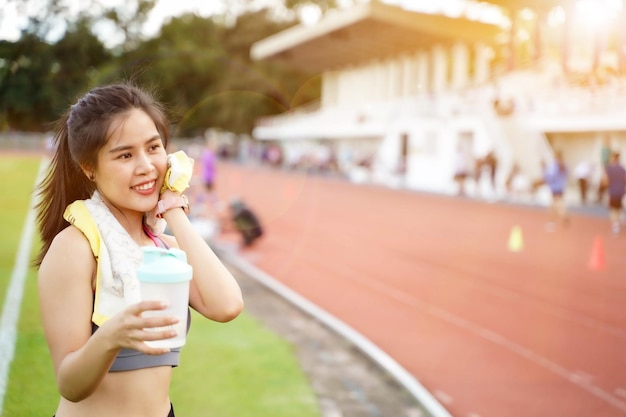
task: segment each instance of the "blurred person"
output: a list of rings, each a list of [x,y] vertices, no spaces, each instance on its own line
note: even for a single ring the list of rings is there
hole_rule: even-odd
[[[509,172],[505,181],[505,188],[508,195],[514,195],[517,190],[515,186],[517,180],[521,175],[521,171],[518,163],[514,162]]]
[[[581,204],[586,206],[587,202],[588,189],[591,179],[593,169],[592,165],[589,161],[583,160],[576,165],[573,173],[576,179],[578,186]]]
[[[482,165],[487,168],[491,186],[494,193],[497,189],[496,182],[496,178],[498,162],[495,152],[489,151],[483,159],[482,161]]]
[[[610,161],[612,151],[611,150],[611,144],[610,137],[607,133],[603,138],[602,146],[600,152],[601,166],[603,174]],[[603,202],[605,193],[607,189],[607,185],[605,181],[601,180],[598,185],[596,203],[600,204]],[[601,177],[604,179],[604,175]]]
[[[201,176],[205,189],[209,192],[213,192],[215,184],[217,165],[217,156],[215,150],[215,144],[213,139],[208,138],[202,151],[201,156]]]
[[[498,161],[496,155],[493,151],[489,151],[482,157],[476,159],[475,164],[474,180],[475,180],[477,187],[479,191],[482,180],[483,174],[487,174],[489,180],[489,184],[491,195],[494,196],[497,194],[496,178],[497,168]]]
[[[267,161],[271,166],[276,167],[281,167],[283,159],[281,148],[276,144],[269,144],[267,148]]]
[[[55,417],[174,417],[174,409],[169,396],[172,368],[178,366],[180,349],[150,347],[146,342],[174,337],[176,333],[166,327],[178,322],[176,318],[168,316],[146,317],[142,313],[165,309],[165,304],[159,301],[138,301],[136,268],[142,261],[141,246],[182,248],[193,270],[189,293],[189,305],[203,317],[220,322],[232,321],[243,309],[242,293],[234,278],[192,226],[186,214],[188,206],[179,186],[172,187],[173,171],[169,170],[166,150],[169,127],[161,106],[146,92],[129,83],[118,83],[94,88],[81,97],[57,122],[55,134],[56,151],[45,179],[38,186],[41,201],[37,207],[38,224],[43,244],[35,263],[38,267],[38,291],[44,332],[52,359],[60,397]],[[79,222],[79,218],[90,219],[91,230]],[[165,221],[172,235],[161,233]],[[101,238],[96,242],[92,241],[94,234]]]
[[[241,235],[245,247],[250,246],[259,238],[263,235],[263,230],[257,216],[244,202],[244,201],[238,198],[233,198],[230,203],[231,220],[234,227]]]
[[[623,200],[626,190],[626,169],[620,163],[620,154],[614,151],[611,156],[610,161],[605,170],[605,183],[607,187],[609,199],[609,218],[613,234],[618,234],[624,225]]]
[[[505,99],[500,99],[502,98],[497,97],[493,103],[496,114],[503,117],[507,116],[511,116],[514,112],[516,107],[515,100],[512,96]]]
[[[214,211],[218,202],[217,195],[215,192],[215,184],[217,173],[217,161],[216,144],[214,139],[210,137],[206,139],[206,141],[200,157],[200,169],[202,184],[204,189],[199,193],[197,195],[197,201],[205,214]]]
[[[454,161],[454,171],[453,178],[457,185],[457,195],[462,196],[466,196],[465,184],[467,179],[470,175],[470,163],[469,158],[464,148],[460,144],[457,148]]]
[[[551,194],[551,203],[549,209],[549,221],[546,226],[548,231],[553,231],[558,221],[566,226],[569,221],[564,198],[564,194],[566,189],[568,178],[568,170],[561,151],[557,151],[554,156],[554,160],[549,164],[544,164],[543,180],[549,187]]]

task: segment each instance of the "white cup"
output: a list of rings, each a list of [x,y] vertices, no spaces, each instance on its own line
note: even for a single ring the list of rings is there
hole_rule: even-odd
[[[186,340],[189,298],[189,285],[192,278],[192,267],[186,263],[186,255],[182,250],[174,248],[168,249],[153,247],[142,247],[144,259],[137,271],[137,275],[140,285],[140,295],[142,301],[163,301],[169,306],[163,310],[151,310],[143,313],[144,317],[165,316],[176,316],[180,321],[176,324],[171,326],[145,329],[149,331],[162,331],[168,329],[176,330],[177,335],[172,338],[144,342],[149,346],[154,347],[175,348],[183,346]]]

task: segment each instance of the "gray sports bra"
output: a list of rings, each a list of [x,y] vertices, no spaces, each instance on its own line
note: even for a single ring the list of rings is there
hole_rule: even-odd
[[[161,355],[147,355],[141,352],[131,349],[121,349],[109,370],[111,372],[127,371],[152,367],[163,366],[170,366],[175,367],[179,365],[180,348],[173,348],[171,351]],[[98,326],[94,323],[92,323],[92,334],[98,330]],[[189,330],[190,322],[190,313],[188,310],[188,320],[187,331]]]
[[[179,365],[180,348],[173,348],[170,352],[160,355],[147,355],[141,352],[131,349],[122,349],[118,354],[114,362],[110,368],[109,372],[127,371],[152,367],[161,366],[170,366],[175,367]],[[144,226],[144,231],[153,241],[157,247],[169,248],[169,245],[162,239],[152,233]],[[187,332],[189,331],[191,318],[190,312],[188,309]],[[92,334],[100,328],[96,324],[92,322]]]

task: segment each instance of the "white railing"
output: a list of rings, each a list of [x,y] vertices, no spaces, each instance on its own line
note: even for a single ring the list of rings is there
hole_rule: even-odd
[[[321,107],[319,103],[275,116],[270,116],[259,119],[256,127],[284,127],[295,123],[301,126],[312,126],[323,124],[361,125],[365,122],[383,122],[406,117],[444,117],[462,115],[477,115],[488,107],[492,108],[498,93],[493,85],[489,85],[456,92],[450,92],[433,95],[423,95],[386,101],[375,101],[363,103],[346,103],[331,107]],[[626,105],[626,80],[616,80],[610,85],[594,88],[584,88],[551,81],[550,77],[534,74],[518,74],[501,80],[497,87],[503,100],[511,99],[514,104],[513,113],[518,116],[567,118],[592,117],[596,119],[605,117],[613,118],[617,115],[621,116]]]

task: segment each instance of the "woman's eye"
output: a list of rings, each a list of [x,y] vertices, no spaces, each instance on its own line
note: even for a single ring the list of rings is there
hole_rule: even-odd
[[[127,159],[131,157],[132,155],[129,153],[124,153],[119,156],[120,159]]]
[[[151,145],[149,149],[152,151],[159,150],[157,149],[161,148],[161,145],[160,144],[153,144],[155,145]]]

